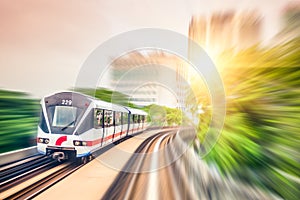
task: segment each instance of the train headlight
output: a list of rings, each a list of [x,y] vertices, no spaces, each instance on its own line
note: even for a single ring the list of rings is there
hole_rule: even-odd
[[[76,146],[81,146],[81,142],[79,141],[73,141],[73,144]]]
[[[50,140],[47,138],[37,138],[37,143],[49,144]]]
[[[87,146],[87,142],[86,141],[82,141],[82,146]]]
[[[82,141],[74,140],[73,142],[74,146],[88,146],[88,142],[86,141]]]
[[[38,143],[44,143],[44,139],[42,138],[38,138],[37,142],[38,140]]]

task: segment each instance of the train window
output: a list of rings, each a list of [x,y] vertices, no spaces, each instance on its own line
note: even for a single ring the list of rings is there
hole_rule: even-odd
[[[115,125],[117,126],[121,125],[121,112],[115,112]]]
[[[43,132],[48,133],[49,133],[49,132],[46,122],[44,115],[44,113],[41,107],[40,119],[39,126],[43,131]]]
[[[123,115],[122,119],[122,121],[123,119],[122,124],[128,124],[128,113],[123,113],[122,117]]]
[[[113,111],[109,110],[104,110],[104,125],[105,127],[109,127],[113,125],[114,124],[113,117]]]
[[[120,122],[122,126],[124,124],[124,120],[123,122],[124,118],[123,115],[125,114],[123,112],[119,112],[121,113],[121,122]]]
[[[137,122],[140,123],[141,121],[141,115],[138,115],[138,117]]]
[[[97,128],[103,128],[103,110],[101,109],[95,109],[94,114],[94,127]]]
[[[132,114],[130,114],[130,124],[133,124],[134,119],[134,115]]]
[[[76,134],[79,135],[93,128],[94,126],[93,120],[94,116],[94,112],[95,111],[91,110],[83,121],[81,125],[79,127]]]
[[[145,121],[145,115],[141,115],[141,120],[143,124]]]
[[[133,117],[133,123],[138,123],[138,115],[134,114]]]

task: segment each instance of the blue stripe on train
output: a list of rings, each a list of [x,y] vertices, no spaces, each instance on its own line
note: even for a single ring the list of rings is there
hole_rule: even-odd
[[[38,152],[44,155],[46,155],[46,152],[42,151],[38,149],[37,150]]]
[[[82,154],[77,154],[76,158],[77,157],[81,157],[88,156],[90,155],[90,152]]]

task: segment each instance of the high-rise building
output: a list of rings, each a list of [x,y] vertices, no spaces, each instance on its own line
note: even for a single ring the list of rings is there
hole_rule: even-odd
[[[151,104],[157,104],[172,107],[183,107],[186,96],[185,90],[187,77],[186,63],[176,56],[159,51],[143,51],[145,52],[134,51],[113,61],[111,65],[111,84],[112,88],[129,96],[131,102],[137,105],[143,106]]]
[[[252,46],[259,43],[261,35],[261,31],[262,21],[257,12],[255,11],[250,11],[246,12],[243,12],[243,14],[239,14],[235,19],[235,25],[236,35],[237,39],[235,45],[238,49],[244,49]]]
[[[281,29],[277,35],[275,37],[272,42],[273,42],[273,45],[275,45],[279,43],[283,43],[288,41],[296,37],[299,37],[300,35],[300,3],[298,2],[293,2],[288,4],[287,4],[282,11],[282,24],[281,22],[282,26]]]
[[[190,22],[189,29],[189,38],[193,39],[195,41],[200,45],[204,47],[206,46],[207,38],[207,25],[208,27],[207,21],[205,16],[193,16]]]
[[[206,47],[210,50],[214,52],[220,52],[224,50],[225,49],[230,48],[233,46],[234,38],[234,13],[232,12],[227,12],[225,13],[216,13],[214,14],[208,19],[209,29],[207,36],[207,40],[208,40]]]
[[[261,17],[257,12],[253,11],[248,11],[241,13],[237,13],[233,11],[223,12],[215,13],[209,16],[193,16],[190,22],[189,29],[189,37],[196,42],[212,55],[217,55],[226,49],[230,49],[234,48],[239,50],[244,49],[256,44],[260,41],[261,23]],[[193,51],[190,48],[189,51]]]

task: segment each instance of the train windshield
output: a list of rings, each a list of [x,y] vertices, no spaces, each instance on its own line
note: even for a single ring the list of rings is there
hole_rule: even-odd
[[[77,108],[75,107],[59,106],[55,106],[54,114],[53,119],[52,126],[59,127],[63,127],[65,130],[66,128],[67,127],[74,127],[76,122],[77,114]]]
[[[46,109],[44,114],[45,114],[46,119],[40,121],[49,123],[49,131],[46,130],[43,132],[51,132],[51,134],[73,134],[82,118],[87,110],[91,102],[92,101],[85,96],[80,94],[69,92],[61,92],[44,98],[44,100],[40,103],[44,104]],[[44,126],[40,126],[42,130],[42,128],[46,129]]]
[[[81,118],[84,112],[84,109],[82,108],[77,107],[73,106],[63,106],[58,105],[54,106],[49,106],[48,109],[48,115],[51,129],[53,134],[72,134]]]

